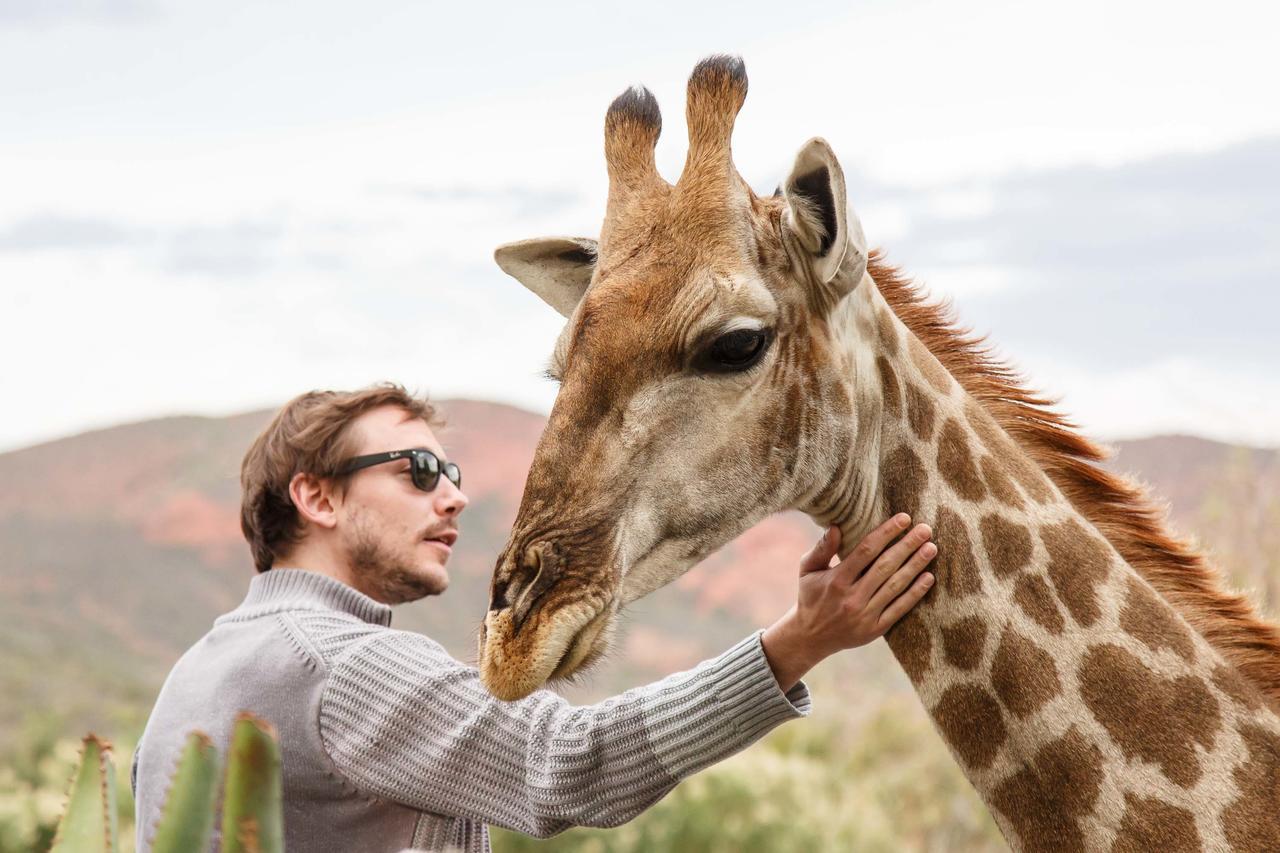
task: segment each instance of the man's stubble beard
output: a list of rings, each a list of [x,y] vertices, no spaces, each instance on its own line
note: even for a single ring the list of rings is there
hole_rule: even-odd
[[[351,518],[351,538],[349,548],[349,561],[354,581],[367,595],[389,605],[401,604],[444,592],[447,585],[418,569],[412,560],[388,547],[373,533],[364,515]]]

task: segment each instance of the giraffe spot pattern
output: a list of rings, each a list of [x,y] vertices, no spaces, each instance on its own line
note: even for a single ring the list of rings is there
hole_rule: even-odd
[[[879,339],[886,353],[891,356],[897,356],[899,349],[899,337],[888,310],[881,309],[876,312],[876,322]]]
[[[897,376],[887,358],[881,355],[876,357],[876,366],[879,373],[885,409],[888,414],[895,418],[900,418],[902,414],[902,396]]]
[[[943,507],[937,513],[933,539],[939,548],[934,563],[934,573],[942,588],[949,596],[964,597],[982,591],[982,582],[966,526],[959,515]]]
[[[1264,701],[1258,689],[1244,678],[1236,671],[1225,665],[1220,664],[1213,670],[1212,677],[1213,683],[1225,694],[1236,703],[1250,710],[1256,710],[1264,706]]]
[[[932,439],[935,421],[935,407],[933,403],[927,396],[924,390],[910,381],[905,381],[906,408],[909,424],[916,436],[922,440],[928,441]]]
[[[1145,798],[1126,791],[1125,796],[1125,810],[1116,839],[1111,848],[1111,853],[1150,853],[1155,850],[1164,853],[1194,853],[1203,849],[1195,823],[1194,815],[1187,810],[1153,798]]]
[[[1240,733],[1249,751],[1249,758],[1234,770],[1234,778],[1241,795],[1223,812],[1222,825],[1228,841],[1236,851],[1280,851],[1280,820],[1276,819],[1280,811],[1280,737],[1259,726],[1247,724],[1241,728]]]
[[[1051,656],[1032,641],[1020,635],[1011,628],[1007,628],[1002,635],[992,663],[991,680],[994,691],[1006,708],[1016,717],[1025,717],[1036,711],[1062,691],[1056,667]]]
[[[1021,486],[1026,494],[1033,500],[1041,504],[1049,504],[1054,502],[1054,493],[1047,476],[1029,459],[1021,454],[1021,450],[1017,450],[1015,455],[1010,457],[1008,461],[1008,467],[1013,477]]]
[[[941,364],[915,336],[911,334],[908,338],[909,342],[908,347],[912,361],[926,381],[939,393],[948,394],[951,388],[951,379],[950,375]]]
[[[1120,615],[1120,628],[1155,651],[1161,648],[1168,648],[1190,663],[1194,660],[1194,646],[1189,631],[1179,620],[1170,606],[1160,599],[1137,578],[1131,577],[1128,582],[1126,603]]]
[[[913,682],[919,682],[930,668],[932,644],[929,633],[914,607],[888,631],[885,636],[890,649]]]
[[[928,475],[921,460],[911,448],[906,445],[901,445],[891,452],[886,459],[884,470],[885,482],[883,489],[890,513],[905,512],[914,518],[919,514],[920,498],[928,484]]]
[[[1013,522],[998,514],[992,513],[983,517],[980,522],[980,532],[984,547],[993,570],[998,577],[1005,578],[1017,573],[1029,564],[1032,556],[1033,545],[1030,532],[1024,525]]]
[[[955,418],[945,421],[938,440],[937,463],[938,469],[944,479],[959,496],[969,501],[981,501],[986,495],[986,487],[979,474],[963,428]]]
[[[990,765],[1007,737],[1007,732],[998,703],[985,689],[973,684],[962,684],[948,688],[932,711],[932,715],[943,737],[966,765],[974,769],[984,769]]]
[[[970,399],[965,406],[966,418],[971,428],[1005,473],[1020,485],[1029,498],[1044,505],[1054,501],[1054,493],[1047,477],[1038,467],[999,426],[991,415],[984,410],[976,401]]]
[[[1131,654],[1114,644],[1092,646],[1085,654],[1079,670],[1080,693],[1095,719],[1105,728],[1127,758],[1138,758],[1157,765],[1171,781],[1185,788],[1194,786],[1203,773],[1193,745],[1211,749],[1221,722],[1218,704],[1202,679],[1197,676],[1184,676],[1170,680],[1153,673]]]
[[[1065,627],[1065,623],[1049,585],[1041,575],[1022,575],[1016,580],[1013,600],[1022,611],[1047,631],[1056,635],[1061,634]]]
[[[955,624],[941,628],[944,657],[948,663],[962,670],[973,671],[981,661],[985,645],[986,629],[985,623],[977,617],[971,616],[960,619]]]
[[[1100,749],[1072,727],[1061,737],[1041,747],[1023,767],[997,785],[992,794],[992,804],[1003,815],[1018,834],[1024,850],[1036,853],[1084,851],[1085,841],[1078,819],[1091,811],[1098,797],[1103,776],[1103,757]]]
[[[1109,573],[1112,558],[1107,546],[1099,537],[1087,530],[1074,518],[1063,522],[1041,527],[1040,534],[1049,556],[1047,572],[1060,598],[1077,623],[1086,627],[1091,626],[1101,615],[1095,588],[1106,580]]]
[[[1004,471],[994,457],[987,455],[980,460],[980,467],[988,489],[994,498],[1007,506],[1017,509],[1021,509],[1025,506],[1025,502],[1010,478]]]

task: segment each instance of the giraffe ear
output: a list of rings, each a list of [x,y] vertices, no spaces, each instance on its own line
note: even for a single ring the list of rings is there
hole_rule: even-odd
[[[826,140],[814,137],[798,151],[793,169],[781,189],[788,206],[783,216],[783,235],[794,242],[797,253],[810,267],[813,276],[820,284],[832,286],[839,298],[851,291],[861,279],[866,268],[867,250],[860,222],[847,205],[844,172]]]
[[[587,238],[552,237],[531,239],[505,244],[495,249],[494,260],[504,272],[515,278],[563,316],[570,317],[588,287],[595,269],[597,254],[597,241]]]

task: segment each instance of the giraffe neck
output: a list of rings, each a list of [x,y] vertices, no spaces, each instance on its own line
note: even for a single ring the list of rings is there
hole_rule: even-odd
[[[1058,491],[1044,473],[905,328],[871,285],[847,300],[848,361],[859,424],[851,424],[847,444],[872,462],[845,466],[842,483],[825,491],[818,522],[839,524],[847,551],[887,512],[904,511],[933,526],[939,550],[934,591],[886,637],[938,729],[1012,845],[1020,849],[1166,849],[1172,840],[1189,848],[1226,849],[1262,830],[1280,840],[1271,811],[1280,803],[1268,773],[1280,770],[1280,723],[1261,698],[1113,549]]]

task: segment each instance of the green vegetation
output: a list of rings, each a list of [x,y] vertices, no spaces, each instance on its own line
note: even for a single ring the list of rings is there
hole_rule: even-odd
[[[91,734],[83,740],[78,761],[67,741],[40,740],[37,749],[0,776],[0,851],[44,851],[52,841],[52,853],[115,853],[134,850],[133,801],[129,794],[128,769],[117,770],[109,743]],[[228,853],[280,853],[283,849],[281,762],[275,733],[267,723],[248,714],[240,714],[233,727],[222,794],[221,848]],[[150,843],[155,853],[196,853],[209,847],[218,799],[219,760],[213,742],[203,733],[193,732],[189,736],[171,781],[161,817]],[[62,802],[52,789],[63,772],[73,773],[64,811],[55,831],[56,814],[54,804]]]

